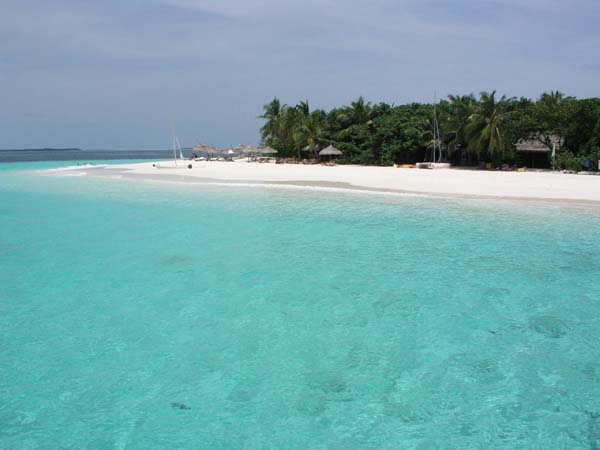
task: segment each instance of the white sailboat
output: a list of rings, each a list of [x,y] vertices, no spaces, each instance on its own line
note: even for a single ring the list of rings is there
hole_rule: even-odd
[[[451,164],[442,162],[442,153],[441,138],[439,128],[439,123],[437,117],[437,100],[434,94],[433,113],[433,122],[432,126],[433,130],[433,142],[432,157],[431,161],[427,161],[422,163],[416,163],[417,168],[431,169],[438,168],[449,168]]]
[[[184,158],[182,152],[179,142],[179,141],[175,133],[173,131],[173,160],[176,167],[178,164],[178,160],[183,162]]]
[[[152,164],[156,168],[187,168],[191,170],[192,166],[191,162],[185,160],[178,139],[173,129],[172,137],[173,135],[173,164]]]

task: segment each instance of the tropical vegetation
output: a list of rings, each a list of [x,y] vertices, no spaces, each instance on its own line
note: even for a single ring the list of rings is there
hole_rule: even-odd
[[[445,160],[457,165],[474,165],[490,162],[495,165],[503,164],[547,167],[551,166],[551,150],[554,142],[559,141],[555,162],[557,168],[581,170],[586,160],[595,161],[589,166],[597,169],[597,162],[600,157],[600,98],[577,99],[558,92],[543,93],[537,100],[502,96],[494,91],[471,95],[452,95],[437,104],[437,114]],[[342,163],[373,165],[389,165],[397,163],[413,163],[430,159],[433,146],[432,117],[433,105],[418,103],[395,105],[384,103],[371,104],[361,97],[347,105],[326,111],[310,108],[308,101],[302,101],[295,105],[282,104],[277,97],[263,107],[263,114],[258,117],[264,121],[260,130],[262,142],[278,150],[280,157],[315,158],[319,149],[331,144],[343,151]],[[548,148],[547,152],[532,153],[517,151],[517,143],[524,140],[535,140]]]

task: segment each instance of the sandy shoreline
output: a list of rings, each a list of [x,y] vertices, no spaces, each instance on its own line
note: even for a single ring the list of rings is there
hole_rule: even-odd
[[[438,169],[434,170],[404,169],[389,167],[335,166],[258,163],[248,163],[244,161],[228,162],[192,162],[193,169],[171,167],[173,163],[162,163],[159,170],[149,162],[95,167],[74,167],[59,171],[64,174],[122,178],[180,182],[254,184],[361,190],[375,192],[388,192],[460,197],[557,201],[593,203],[600,207],[600,176],[567,174],[547,172],[502,172],[456,169]]]

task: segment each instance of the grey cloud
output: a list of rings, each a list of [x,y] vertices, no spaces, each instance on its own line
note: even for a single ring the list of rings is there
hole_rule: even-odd
[[[224,145],[257,141],[260,107],[276,95],[289,104],[305,98],[315,107],[329,108],[363,95],[373,101],[401,102],[430,100],[434,89],[441,94],[471,92],[495,88],[510,95],[537,96],[543,89],[559,89],[578,96],[597,95],[596,65],[590,58],[600,41],[598,30],[589,24],[598,19],[599,5],[593,0],[574,0],[568,4],[555,0],[444,1],[440,0],[357,0],[349,3],[341,0],[150,0],[146,2],[107,0],[101,4],[67,0],[48,2],[29,0],[4,0],[0,24],[0,80],[4,85],[10,110],[0,110],[0,120],[7,125],[0,147],[39,145],[98,147],[168,146],[169,123],[176,122],[182,142],[189,145],[198,140]],[[83,113],[89,118],[84,128],[72,126]],[[25,130],[36,130],[29,144],[21,142]]]

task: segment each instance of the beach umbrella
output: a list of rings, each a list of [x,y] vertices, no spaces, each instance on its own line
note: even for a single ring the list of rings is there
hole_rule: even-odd
[[[235,147],[234,146],[234,150],[239,153],[250,154],[256,154],[260,153],[260,149],[254,146],[248,145],[239,145]]]
[[[331,145],[329,145],[329,146],[320,151],[319,152],[319,156],[339,156],[343,154],[343,152],[336,148]]]
[[[249,154],[257,154],[261,153],[261,150],[257,147],[249,145],[245,146],[244,145],[243,151],[244,153]]]
[[[250,160],[251,155],[256,155],[261,153],[261,150],[257,147],[249,145],[242,145],[235,147],[235,151],[241,154],[242,154],[246,155]]]
[[[208,145],[203,144],[199,144],[192,148],[193,152],[198,152],[210,154],[218,153],[219,151],[216,147]]]
[[[277,154],[278,152],[277,150],[267,146],[268,147],[261,148],[260,151],[261,154]]]

